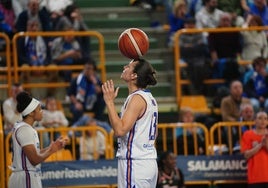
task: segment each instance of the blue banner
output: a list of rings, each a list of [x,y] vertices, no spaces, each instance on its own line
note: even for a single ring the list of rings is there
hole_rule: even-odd
[[[86,185],[117,184],[117,160],[116,159],[112,160],[84,161],[53,162],[45,163],[42,164],[42,182],[44,187],[59,186],[69,186]],[[177,156],[177,162],[178,166],[182,171],[185,177],[185,181],[197,181],[204,180],[208,181],[219,180],[247,180],[246,171],[247,167],[245,159],[240,155],[225,155],[221,156]]]
[[[231,155],[233,156],[225,155],[220,156],[177,156],[177,162],[178,166],[182,171],[184,175],[186,181],[209,180],[209,181],[218,180],[247,180],[247,165],[246,161],[242,155]]]

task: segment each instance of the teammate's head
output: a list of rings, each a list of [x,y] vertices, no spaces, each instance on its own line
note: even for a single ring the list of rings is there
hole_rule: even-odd
[[[41,107],[40,102],[36,99],[31,97],[27,92],[23,91],[19,93],[16,98],[17,102],[17,111],[22,114],[23,117],[25,117],[32,113],[33,112],[37,109],[39,109],[38,112],[41,112]],[[37,117],[36,118],[34,114],[34,119],[39,120],[39,119],[41,120],[39,116],[40,115],[39,113]],[[41,117],[42,119],[42,116]]]
[[[173,152],[169,151],[166,151],[162,153],[159,157],[158,161],[158,165],[159,169],[163,170],[165,168],[169,169],[173,169],[176,168],[177,165],[176,156]]]

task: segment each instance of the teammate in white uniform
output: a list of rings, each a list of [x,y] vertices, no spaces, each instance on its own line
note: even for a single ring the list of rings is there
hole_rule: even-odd
[[[151,65],[145,59],[137,59],[132,61],[127,65],[124,68],[121,78],[127,83],[129,91],[129,95],[127,98],[121,111],[121,117],[118,116],[114,102],[120,88],[114,88],[114,84],[112,80],[106,81],[102,87],[105,102],[106,102],[110,122],[115,134],[118,138],[118,149],[117,153],[118,161],[118,188],[154,188],[156,185],[158,170],[156,161],[157,153],[154,145],[157,134],[158,112],[158,108],[157,103],[150,91],[145,89],[149,85],[155,85],[157,82],[155,78],[155,72]]]
[[[23,121],[15,124],[12,135],[13,151],[12,173],[9,180],[8,187],[11,188],[42,188],[41,179],[41,167],[40,163],[44,161],[48,157],[55,152],[61,149],[65,146],[66,140],[62,138],[60,138],[54,142],[53,141],[49,147],[40,150],[39,138],[36,130],[32,127],[34,122],[42,120],[42,112],[41,107],[39,101],[34,98],[30,96],[25,92],[21,92],[17,97],[17,111],[23,115]]]

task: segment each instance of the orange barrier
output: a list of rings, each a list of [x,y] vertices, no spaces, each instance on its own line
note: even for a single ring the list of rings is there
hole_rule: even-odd
[[[255,31],[255,30],[259,31],[264,30],[268,30],[268,29],[267,25],[263,27],[259,27],[241,28],[213,28],[193,29],[182,29],[177,31],[174,36],[174,46],[174,59],[175,75],[176,87],[175,85],[176,91],[177,104],[179,108],[180,107],[182,98],[181,87],[183,84],[187,84],[191,83],[187,80],[185,80],[181,79],[181,73],[180,68],[181,70],[181,65],[180,61],[181,57],[180,54],[179,39],[182,34],[191,33],[201,33],[206,32],[211,33],[228,32],[232,32],[251,31]],[[208,80],[204,80],[204,83],[209,84],[222,83],[225,81],[222,79],[206,79]],[[243,61],[240,61],[242,65],[245,64],[249,64],[247,63],[249,62],[241,60]]]
[[[1,89],[7,89],[7,91],[8,93],[11,87],[12,81],[12,76],[11,59],[11,53],[10,40],[6,34],[4,33],[0,33],[0,38],[2,38],[4,39],[6,44],[5,51],[6,65],[5,67],[0,67],[0,73],[2,73],[7,74],[3,76],[6,78],[6,83],[1,83],[0,86]],[[5,80],[4,78],[3,80]]]
[[[218,140],[217,146],[219,146],[219,154],[221,155],[223,152],[223,147],[221,146],[226,145],[228,148],[228,152],[230,155],[233,154],[234,150],[233,149],[233,141],[234,143],[233,136],[233,129],[234,129],[239,132],[237,132],[239,141],[241,141],[242,135],[242,126],[248,126],[251,130],[254,123],[255,122],[218,122],[220,123],[215,123],[210,129],[210,133],[209,131],[210,136],[210,140],[211,152],[210,150],[211,155],[214,155],[215,154],[213,149],[211,148],[216,145],[215,140]],[[225,131],[227,137],[226,139],[227,143],[223,143],[222,139],[223,133],[221,132]]]
[[[162,145],[163,151],[167,151],[168,150],[168,146],[172,145],[173,147],[172,149],[175,154],[178,154],[178,149],[177,151],[178,145],[176,135],[176,129],[178,128],[182,128],[183,130],[183,138],[184,150],[183,152],[186,157],[188,154],[187,137],[187,133],[186,132],[188,128],[195,128],[193,129],[200,128],[204,134],[205,150],[204,154],[208,155],[208,151],[207,149],[209,145],[209,133],[207,129],[203,124],[199,123],[162,123],[158,125],[158,135],[157,142],[160,140],[162,141]],[[197,133],[196,131],[193,135],[194,147],[194,154],[198,156],[198,144]],[[160,147],[160,144],[159,146],[156,142],[156,147]]]
[[[0,165],[1,163],[0,168],[0,187],[5,187],[5,174],[6,172],[5,167],[4,163],[5,165],[4,145],[4,139],[3,126],[2,121],[3,123],[2,116],[1,114],[0,117],[0,144],[1,142],[0,151]]]
[[[19,73],[25,71],[32,71],[36,70],[45,71],[50,71],[71,70],[82,70],[84,66],[82,65],[74,65],[56,66],[58,65],[52,66],[54,65],[48,66],[41,66],[33,67],[35,66],[24,67],[20,67],[18,63],[17,44],[17,40],[22,37],[31,36],[53,37],[63,36],[67,36],[71,35],[76,36],[88,36],[95,37],[98,39],[99,43],[99,62],[98,66],[97,66],[100,71],[101,75],[101,80],[104,81],[106,80],[106,74],[104,44],[104,38],[102,34],[96,31],[70,31],[66,32],[20,32],[15,34],[12,40],[13,44],[13,51],[14,73],[14,78],[15,82],[19,82]],[[39,87],[47,88],[48,87],[58,88],[56,87],[68,87],[70,83],[62,82],[60,82],[56,81],[58,82],[48,83],[26,83],[22,85],[26,88]]]

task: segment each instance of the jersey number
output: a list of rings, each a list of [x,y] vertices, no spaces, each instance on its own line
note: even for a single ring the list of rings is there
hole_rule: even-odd
[[[152,118],[150,127],[149,136],[149,140],[155,140],[156,139],[156,135],[157,123],[157,112],[154,112]]]

